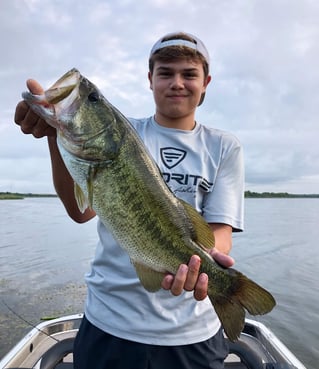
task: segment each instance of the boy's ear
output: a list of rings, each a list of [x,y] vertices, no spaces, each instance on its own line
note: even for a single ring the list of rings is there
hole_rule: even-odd
[[[206,90],[206,89],[208,85],[211,81],[211,75],[209,75],[205,78],[204,83],[204,90],[201,96],[198,106],[200,106],[203,102],[205,98]]]
[[[148,79],[150,83],[150,89],[152,90],[153,89],[152,86],[152,75],[150,71],[148,73]]]
[[[208,75],[206,78],[205,83],[205,87],[207,87],[209,83],[210,83],[212,78],[211,79],[211,75]]]

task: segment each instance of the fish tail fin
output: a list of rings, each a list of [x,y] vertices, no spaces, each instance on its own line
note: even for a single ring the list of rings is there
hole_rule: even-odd
[[[230,268],[228,271],[232,278],[232,283],[228,290],[228,294],[210,297],[216,312],[220,320],[226,334],[231,341],[235,341],[239,338],[240,334],[244,327],[245,321],[245,309],[252,315],[262,315],[271,311],[276,304],[274,297],[266,290],[236,270]]]

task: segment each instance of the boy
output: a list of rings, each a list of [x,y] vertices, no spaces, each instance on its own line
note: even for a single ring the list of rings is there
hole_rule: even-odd
[[[155,293],[149,293],[141,286],[128,256],[100,221],[98,225],[99,241],[91,270],[86,276],[88,291],[84,318],[75,342],[74,353],[74,368],[79,369],[97,369],[196,368],[223,368],[224,359],[227,355],[227,348],[217,316],[207,296],[207,274],[199,274],[200,260],[195,254],[187,264],[182,264],[175,276],[167,274],[162,283],[163,289]],[[175,194],[195,207],[204,217],[209,224],[215,237],[215,248],[210,255],[227,268],[234,263],[228,255],[232,245],[232,231],[241,231],[243,227],[243,163],[241,146],[235,137],[225,132],[203,126],[195,120],[195,110],[204,100],[206,89],[211,79],[209,72],[209,55],[202,41],[192,35],[183,33],[165,35],[153,47],[150,54],[148,76],[156,107],[155,116],[148,118],[130,120],[157,163],[168,185]],[[78,222],[86,222],[95,216],[94,210],[87,209],[83,214],[78,210],[73,193],[73,181],[66,169],[57,148],[55,131],[31,111],[22,101],[17,107],[15,119],[24,133],[31,133],[36,137],[47,136],[51,158],[54,184],[57,192],[71,218]],[[34,81],[29,79],[28,86],[33,93],[41,93],[43,88]]]

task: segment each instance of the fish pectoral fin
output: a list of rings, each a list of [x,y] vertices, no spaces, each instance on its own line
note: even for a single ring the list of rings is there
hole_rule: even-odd
[[[146,290],[150,292],[155,292],[161,289],[161,284],[163,279],[165,275],[165,273],[156,271],[140,263],[133,261],[132,262],[135,268],[137,274],[141,283]]]
[[[197,243],[204,251],[214,248],[215,244],[215,241],[213,233],[210,227],[203,217],[198,213],[196,209],[185,201],[179,199],[183,206],[190,219],[193,226],[193,241]]]
[[[97,171],[96,167],[90,165],[88,171],[86,182],[88,197],[86,196],[80,187],[75,181],[74,184],[74,192],[77,203],[79,210],[83,213],[87,208],[91,208],[92,210],[93,204],[93,189],[94,179],[96,175]]]
[[[75,181],[74,183],[74,191],[75,197],[79,210],[83,213],[89,206],[88,200],[87,198],[80,187]]]

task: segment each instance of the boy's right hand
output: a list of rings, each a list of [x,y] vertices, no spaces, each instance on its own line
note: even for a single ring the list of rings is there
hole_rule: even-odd
[[[32,134],[36,138],[40,138],[45,136],[49,136],[56,137],[56,129],[47,124],[47,123],[34,112],[31,109],[24,101],[20,101],[16,108],[15,115],[14,119],[16,124],[20,126],[22,132],[26,134]],[[35,80],[29,79],[27,82],[27,86],[31,93],[38,95],[43,94],[43,89],[41,85]]]

